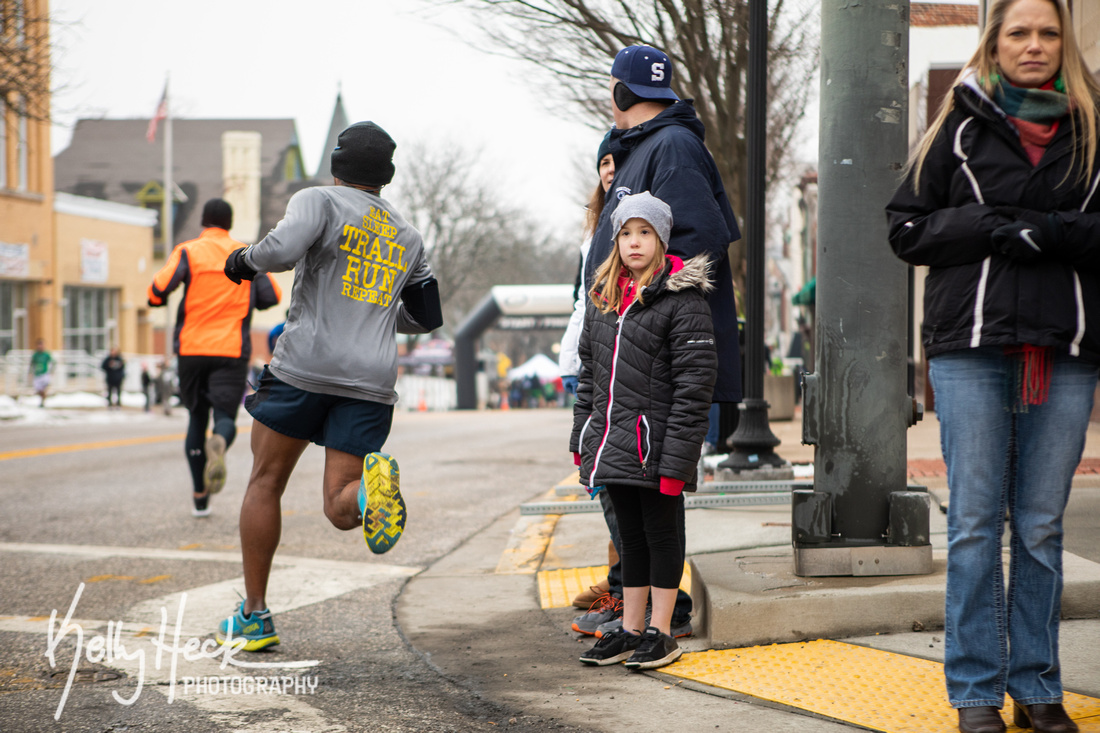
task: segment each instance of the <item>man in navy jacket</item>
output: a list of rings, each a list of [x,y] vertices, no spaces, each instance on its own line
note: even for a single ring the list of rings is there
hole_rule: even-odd
[[[680,100],[670,87],[673,67],[666,54],[650,46],[632,46],[620,50],[612,64],[610,86],[615,127],[611,130],[609,146],[615,162],[615,175],[593,238],[585,269],[585,290],[591,290],[596,269],[605,261],[613,246],[612,215],[622,197],[647,191],[670,205],[674,219],[667,251],[685,260],[706,253],[711,259],[710,277],[715,288],[706,297],[711,310],[718,360],[718,374],[711,402],[723,404],[724,426],[735,430],[742,393],[737,313],[727,246],[741,235],[713,158],[704,145],[704,126],[695,113],[691,100]],[[599,608],[574,620],[573,630],[590,634],[589,626],[601,632],[622,622],[610,606]],[[678,595],[672,621],[674,637],[690,634],[691,598],[682,590]],[[604,492],[599,493],[615,546],[622,554],[616,519]],[[616,567],[609,572],[611,593],[621,595],[621,578]],[[682,551],[685,544],[683,503],[681,499],[679,529]]]
[[[727,246],[741,236],[714,160],[704,145],[705,128],[696,114],[691,100],[681,100],[671,89],[672,66],[666,54],[650,46],[631,46],[619,51],[612,65],[610,85],[615,128],[611,130],[610,147],[617,170],[592,242],[585,273],[586,290],[591,288],[595,271],[610,253],[613,239],[612,214],[623,196],[648,191],[671,206],[674,221],[669,244],[669,253],[686,260],[703,253],[710,255],[714,288],[707,297],[712,313],[719,369],[712,402],[737,404],[742,398],[741,372],[736,305]]]

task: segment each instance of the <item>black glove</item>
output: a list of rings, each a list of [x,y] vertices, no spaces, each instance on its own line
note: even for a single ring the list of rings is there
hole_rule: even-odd
[[[1038,229],[1026,222],[1017,221],[997,228],[992,234],[991,239],[994,251],[1012,260],[1023,263],[1030,263],[1040,258],[1043,254],[1042,245],[1042,236]]]
[[[244,254],[247,248],[242,247],[231,252],[226,261],[224,271],[226,277],[239,285],[243,280],[251,281],[258,274],[256,270],[247,265],[245,261]]]
[[[1032,262],[1044,255],[1053,256],[1062,243],[1064,230],[1061,220],[1056,214],[1009,207],[998,207],[998,213],[1016,217],[1015,221],[997,228],[991,235],[993,250],[1013,260],[1024,263]]]
[[[1062,249],[1066,234],[1066,228],[1058,214],[1043,214],[1045,212],[1011,206],[999,206],[995,209],[1001,215],[1016,220],[993,231],[992,238],[993,250],[1017,262],[1033,262],[1042,256],[1055,256]]]

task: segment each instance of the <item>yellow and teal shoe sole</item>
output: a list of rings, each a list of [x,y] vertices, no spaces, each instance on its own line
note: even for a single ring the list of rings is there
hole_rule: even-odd
[[[257,651],[270,646],[278,645],[281,641],[277,635],[255,639],[247,639],[243,637],[233,637],[232,644],[244,651]],[[215,637],[216,641],[221,645],[225,645],[228,641],[219,630]]]
[[[406,520],[406,506],[399,489],[400,472],[396,460],[388,454],[375,452],[365,456],[361,486],[365,489],[367,510],[363,512],[363,528],[366,542],[372,553],[381,554],[391,550],[402,535]]]

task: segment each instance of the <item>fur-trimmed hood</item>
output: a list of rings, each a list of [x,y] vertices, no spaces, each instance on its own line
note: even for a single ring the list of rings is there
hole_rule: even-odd
[[[707,294],[715,289],[710,277],[712,266],[709,257],[704,254],[682,261],[683,267],[675,269],[667,276],[665,287],[672,292],[678,292],[690,288],[697,288]]]

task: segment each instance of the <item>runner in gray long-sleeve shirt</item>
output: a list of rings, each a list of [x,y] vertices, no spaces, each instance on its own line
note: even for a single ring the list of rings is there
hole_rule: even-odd
[[[343,130],[331,158],[335,186],[307,188],[293,195],[283,219],[260,243],[235,251],[226,261],[225,274],[236,281],[263,272],[296,270],[286,326],[258,388],[244,403],[255,422],[251,436],[254,463],[240,518],[246,598],[219,626],[217,641],[255,651],[279,642],[265,598],[272,560],[280,538],[281,498],[296,462],[310,442],[325,446],[324,511],[332,524],[343,531],[362,525],[369,548],[377,554],[389,550],[400,536],[405,524],[405,506],[398,489],[399,473],[395,459],[381,451],[391,427],[397,371],[396,333],[429,333],[442,325],[438,287],[424,252],[422,237],[379,193],[393,177],[393,141],[379,126],[363,121]]]

